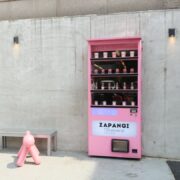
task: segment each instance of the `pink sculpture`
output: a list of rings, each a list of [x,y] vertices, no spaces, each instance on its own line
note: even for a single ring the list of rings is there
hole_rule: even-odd
[[[26,131],[26,133],[23,138],[23,143],[18,153],[18,159],[16,164],[18,165],[16,166],[23,166],[24,164],[25,158],[26,160],[26,156],[29,152],[32,157],[36,165],[40,164],[40,161],[39,152],[36,146],[35,145],[35,140],[31,133],[29,132],[31,131]]]

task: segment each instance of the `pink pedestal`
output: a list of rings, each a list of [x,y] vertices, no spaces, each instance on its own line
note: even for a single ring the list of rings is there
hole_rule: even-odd
[[[23,143],[18,153],[18,157],[17,162],[16,161],[17,166],[23,166],[27,155],[29,153],[32,157],[36,165],[40,164],[40,161],[39,152],[37,148],[34,143],[35,143],[34,137],[33,137],[29,131],[27,131],[23,139]]]

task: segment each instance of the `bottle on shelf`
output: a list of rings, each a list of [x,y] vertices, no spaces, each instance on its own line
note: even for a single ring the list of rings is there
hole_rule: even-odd
[[[103,105],[103,102],[105,98],[104,94],[100,94],[99,99],[99,105]]]
[[[108,58],[108,52],[103,52],[103,58]]]
[[[130,57],[134,57],[135,55],[135,51],[130,51]]]
[[[134,73],[134,68],[130,68],[130,73]]]
[[[116,58],[116,52],[112,52],[112,58]]]
[[[104,83],[102,83],[101,86],[101,90],[104,90],[105,88]]]
[[[127,67],[123,68],[123,73],[127,73],[127,68],[125,68]]]
[[[126,106],[127,102],[126,104],[126,101],[122,101],[122,106]]]
[[[126,57],[126,51],[121,51],[121,57],[124,57],[122,58]]]
[[[112,69],[110,69],[112,68],[108,69],[108,74],[111,74],[112,73]]]
[[[98,74],[98,69],[94,69],[94,74]]]
[[[108,86],[109,91],[111,88],[111,83],[109,81]]]
[[[116,101],[112,101],[112,105],[115,106],[116,106],[117,102],[116,104]]]
[[[106,106],[107,104],[107,102],[105,100],[102,102],[103,106]]]
[[[115,93],[112,98],[113,101],[116,101],[116,105],[121,105],[122,103],[123,98],[122,97],[121,95]]]
[[[101,73],[104,74],[105,74],[105,69],[101,69]]]
[[[119,85],[117,81],[116,83],[116,86],[115,87],[117,91],[119,89]]]
[[[99,53],[97,52],[94,53],[94,58],[97,59],[99,58]]]
[[[91,85],[91,89],[94,90],[95,89],[95,85],[94,80]]]
[[[130,89],[133,90],[134,90],[134,83],[132,81],[131,84]]]
[[[118,68],[116,68],[115,72],[118,73],[120,73],[120,69]]]
[[[98,101],[96,99],[94,102],[95,107],[96,106],[98,105]]]
[[[124,90],[128,88],[127,87],[126,82],[123,83],[123,88]]]
[[[135,106],[135,102],[133,101],[131,101],[131,106]]]

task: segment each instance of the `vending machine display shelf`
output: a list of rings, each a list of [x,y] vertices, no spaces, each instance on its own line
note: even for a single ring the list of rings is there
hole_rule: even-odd
[[[91,60],[92,62],[101,61],[123,61],[121,60],[126,61],[137,61],[138,57],[123,57],[125,58],[120,57],[114,58],[109,57],[107,58],[92,58]]]
[[[138,73],[113,73],[109,74],[111,73],[107,74],[109,73],[103,73],[105,74],[100,73],[96,74],[92,73],[91,76],[94,77],[114,77],[127,76],[138,76]]]
[[[138,108],[138,106],[134,106],[126,105],[125,106],[121,105],[91,105],[91,107],[96,107],[96,108],[100,107],[107,108]]]
[[[129,89],[123,90],[125,89],[118,89],[110,90],[106,89],[104,90],[99,89],[95,90],[91,90],[92,93],[137,93],[138,90],[136,89],[133,90]]]

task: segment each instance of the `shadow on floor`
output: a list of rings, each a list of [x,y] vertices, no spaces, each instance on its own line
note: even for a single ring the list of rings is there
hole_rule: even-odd
[[[17,156],[14,156],[13,154],[12,159],[13,157],[13,162],[7,164],[7,168],[10,169],[14,169],[19,167],[16,166]]]
[[[17,160],[17,156],[13,155],[12,158],[13,158],[13,162],[7,164],[7,168],[10,169],[14,169],[19,168],[16,164]],[[29,165],[34,165],[35,163],[31,161],[28,161],[26,160],[32,157],[29,155],[26,157],[25,163],[24,161],[24,164]]]
[[[180,161],[167,161],[167,163],[169,166],[176,180],[180,180]]]

